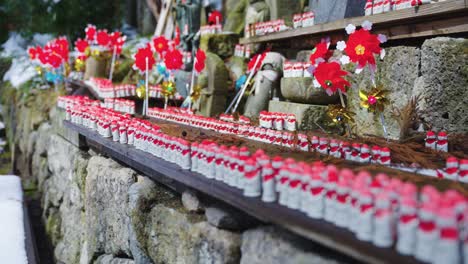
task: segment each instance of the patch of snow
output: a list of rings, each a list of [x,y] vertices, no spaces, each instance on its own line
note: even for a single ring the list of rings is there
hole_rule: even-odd
[[[137,31],[137,29],[126,23],[124,23],[121,29],[123,35],[127,36],[127,41],[132,40],[136,38],[138,34]]]
[[[3,77],[3,81],[9,81],[14,87],[18,87],[24,83],[30,80],[37,75],[34,65],[32,64],[27,56],[15,58],[12,60],[12,64],[10,68]]]
[[[26,50],[27,44],[27,42],[19,33],[15,32],[11,32],[7,41],[1,45],[1,46],[3,50],[0,54],[1,57],[9,57],[25,55],[27,54]]]
[[[14,175],[0,175],[0,202],[7,200],[13,200],[21,202],[23,201],[23,195],[22,190],[21,181],[19,177]]]
[[[51,34],[47,34],[35,33],[33,36],[31,45],[38,45],[43,46],[49,41],[53,39],[55,37]]]
[[[129,50],[130,54],[135,54],[138,49],[146,46],[146,44],[150,42],[150,39],[148,38],[143,37],[141,38],[137,38],[132,40],[126,41],[122,49]]]
[[[25,245],[24,217],[23,212],[23,198],[20,178],[12,175],[0,176],[0,254],[0,260],[4,263],[12,263],[17,264],[28,263]]]
[[[1,214],[0,221],[0,258],[3,263],[26,264],[28,263],[25,245],[25,231],[24,231],[22,202],[11,200],[7,200],[3,201],[0,201],[0,210]]]

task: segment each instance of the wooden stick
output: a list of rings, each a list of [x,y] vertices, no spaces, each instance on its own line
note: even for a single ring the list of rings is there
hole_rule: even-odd
[[[197,63],[197,59],[195,56],[194,60],[192,72],[190,88],[189,92],[188,97],[190,97],[192,92],[193,92],[193,88],[195,80],[195,64]],[[192,105],[192,101],[190,98],[189,102],[189,106],[188,109],[191,109]]]
[[[146,116],[148,108],[148,95],[149,91],[148,86],[148,58],[146,58],[146,63],[145,80],[145,96],[144,109],[143,116]]]
[[[112,58],[111,63],[109,78],[110,81],[112,81],[113,75],[114,67],[116,56],[116,46],[114,46]]]
[[[241,91],[239,98],[238,98],[236,103],[232,111],[234,113],[236,110],[240,102],[251,79],[256,71],[256,68],[260,60],[261,56],[258,56],[254,65]]]

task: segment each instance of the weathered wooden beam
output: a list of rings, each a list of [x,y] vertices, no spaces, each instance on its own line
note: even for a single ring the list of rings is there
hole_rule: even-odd
[[[419,263],[413,258],[400,255],[393,248],[385,249],[376,247],[372,244],[358,240],[351,232],[321,220],[311,219],[301,212],[289,209],[276,203],[263,203],[260,198],[250,198],[242,196],[242,191],[217,181],[208,179],[199,174],[184,170],[174,164],[156,157],[150,154],[136,149],[132,146],[114,142],[110,139],[102,137],[95,132],[64,120],[64,126],[76,131],[86,137],[89,144],[97,150],[114,159],[145,174],[149,177],[175,190],[174,184],[182,184],[230,205],[264,222],[275,224],[316,242],[366,263]]]
[[[324,37],[330,36],[336,40],[341,40],[346,38],[346,34],[344,28],[349,24],[361,25],[366,19],[373,23],[374,33],[379,33],[386,34],[389,40],[395,40],[422,37],[426,37],[460,33],[468,33],[468,22],[466,18],[468,14],[468,7],[465,0],[453,0],[444,2],[424,5],[418,7],[403,9],[381,14],[344,19],[335,21],[328,23],[315,25],[310,27],[294,29],[262,36],[241,39],[240,44],[267,43],[282,42],[286,41],[298,47],[305,42],[309,45],[314,44]],[[299,37],[301,41],[297,41]]]

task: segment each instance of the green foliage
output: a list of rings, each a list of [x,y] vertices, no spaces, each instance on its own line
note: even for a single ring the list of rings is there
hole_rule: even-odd
[[[29,37],[34,32],[45,33],[54,33],[58,35],[66,35],[72,39],[84,36],[84,29],[88,23],[94,24],[99,28],[106,28],[113,30],[119,26],[123,15],[124,0],[104,1],[82,0],[61,0],[56,3],[52,0],[0,0],[0,41],[4,42],[9,31],[18,31]]]

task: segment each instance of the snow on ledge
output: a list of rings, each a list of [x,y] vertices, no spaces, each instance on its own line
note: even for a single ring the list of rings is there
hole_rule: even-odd
[[[0,254],[0,259],[2,263],[21,264],[28,264],[25,243],[25,237],[23,207],[23,198],[21,186],[21,182],[19,177],[10,175],[6,176],[0,175]]]

